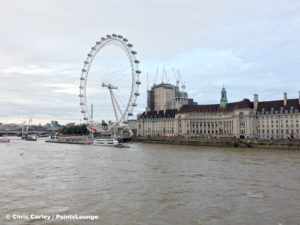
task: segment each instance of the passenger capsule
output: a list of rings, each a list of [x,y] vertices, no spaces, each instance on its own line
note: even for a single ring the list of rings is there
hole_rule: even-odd
[[[95,50],[96,50],[96,47],[93,47],[90,49]]]
[[[139,85],[141,84],[141,81],[136,81],[136,84]]]
[[[124,42],[128,42],[128,39],[124,38],[123,40]]]
[[[83,80],[81,81],[85,80],[82,76],[80,79],[81,80]]]
[[[136,73],[139,74],[142,72],[140,70],[136,70]]]
[[[82,72],[86,72],[86,70],[84,69],[82,69]]]
[[[118,35],[118,38],[122,39],[124,37],[122,35]]]
[[[135,60],[133,61],[137,64],[141,62],[139,60]]]
[[[88,120],[88,118],[86,117],[84,117],[84,120]]]
[[[102,41],[106,39],[104,38],[103,36],[101,39]]]
[[[107,38],[111,38],[111,35],[107,35],[106,34]]]
[[[116,34],[112,34],[113,37],[117,37],[117,35]]]
[[[84,97],[84,95],[80,94],[79,97]]]
[[[88,57],[91,57],[93,55],[89,53],[88,55],[87,53]]]
[[[97,46],[98,45],[102,43],[99,41],[96,42]]]
[[[133,116],[133,113],[128,113],[128,116]]]
[[[128,47],[132,47],[134,46],[130,43],[128,43],[127,45]]]
[[[80,104],[81,105],[85,105],[82,101]]]
[[[82,110],[81,113],[86,113],[86,111],[84,110]]]
[[[82,89],[85,87],[81,86],[78,88]]]
[[[89,62],[88,61],[84,61],[84,64],[89,64]]]
[[[132,103],[132,106],[135,107],[138,105],[136,103]]]
[[[138,53],[135,51],[131,51],[131,53],[135,55],[136,54]]]
[[[135,93],[135,96],[140,96],[140,93]]]

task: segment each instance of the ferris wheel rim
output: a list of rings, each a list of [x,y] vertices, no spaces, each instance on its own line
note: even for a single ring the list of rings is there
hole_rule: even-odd
[[[122,124],[127,121],[129,117],[133,115],[133,109],[137,106],[136,101],[138,95],[139,97],[139,86],[141,83],[139,77],[141,72],[138,68],[139,61],[136,57],[137,52],[132,49],[133,45],[129,43],[127,39],[121,35],[111,34],[113,35],[106,35],[106,37],[102,37],[101,40],[96,42],[96,45],[92,46],[92,47],[85,60],[80,79],[80,95],[79,93],[80,100],[81,112],[84,116],[84,120],[87,120],[89,124],[91,124],[95,130],[100,131],[104,131],[102,125],[96,123],[92,117],[87,105],[87,82],[90,68],[93,63],[94,59],[101,49],[113,44],[121,48],[125,53],[130,63],[131,77],[131,85],[130,96],[127,104],[124,111],[119,120],[115,122],[113,126],[117,126]]]

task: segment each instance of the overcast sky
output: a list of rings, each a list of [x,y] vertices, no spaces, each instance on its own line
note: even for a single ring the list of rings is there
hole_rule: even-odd
[[[186,83],[186,90],[192,98],[200,104],[211,104],[220,102],[220,93],[223,83],[227,91],[228,102],[240,101],[245,98],[253,99],[253,94],[258,92],[259,100],[283,99],[283,92],[288,92],[288,98],[298,98],[300,75],[300,0],[280,0],[197,0],[193,1],[171,0],[158,1],[129,0],[125,1],[107,0],[21,0],[1,0],[0,5],[0,97],[0,122],[21,121],[30,117],[37,123],[58,120],[62,123],[71,121],[78,122],[82,116],[80,112],[78,92],[79,80],[84,60],[91,46],[104,35],[113,33],[122,34],[132,42],[141,62],[140,67],[143,75],[142,79],[141,93],[135,113],[143,111],[146,105],[147,73],[149,73],[149,84],[161,82],[161,74],[156,78],[155,72],[157,68],[166,67],[169,82],[175,83],[172,67],[180,69],[182,81]]]

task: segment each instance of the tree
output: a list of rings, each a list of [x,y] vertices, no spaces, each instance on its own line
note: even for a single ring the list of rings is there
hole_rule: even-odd
[[[103,119],[101,125],[104,126],[108,126],[108,125]]]
[[[65,126],[58,131],[61,133],[70,135],[71,134],[75,134],[80,135],[89,134],[89,132],[87,128],[87,125],[85,124],[81,124],[83,125],[76,125],[68,127]]]

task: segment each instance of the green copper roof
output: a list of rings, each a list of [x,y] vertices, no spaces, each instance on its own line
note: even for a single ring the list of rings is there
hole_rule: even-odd
[[[221,93],[220,108],[225,108],[227,103],[228,103],[227,98],[227,96],[225,88],[223,86]]]

